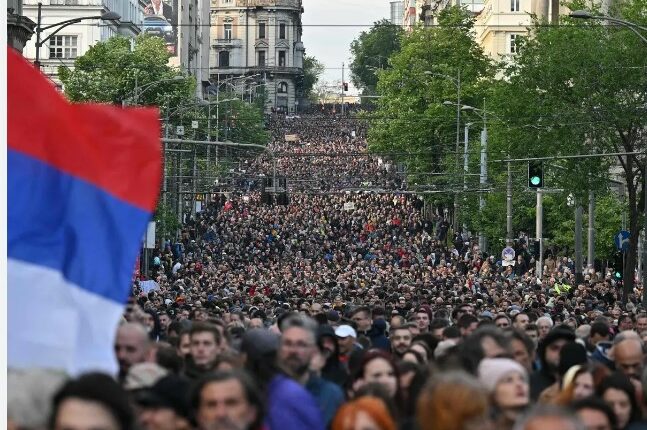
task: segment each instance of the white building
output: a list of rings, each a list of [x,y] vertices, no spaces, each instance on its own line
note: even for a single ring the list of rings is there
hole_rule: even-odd
[[[102,21],[98,19],[86,20],[67,26],[57,31],[61,27],[55,27],[41,33],[41,40],[56,32],[44,45],[40,49],[40,60],[43,72],[51,78],[54,82],[58,83],[58,67],[62,65],[72,67],[75,58],[84,54],[93,45],[100,41],[104,41],[115,35],[120,34],[133,37],[140,32],[142,22],[144,5],[143,0],[40,0],[42,4],[41,15],[41,27],[72,19],[93,16],[99,16],[107,12],[117,12],[122,18],[118,21]],[[35,22],[38,22],[38,0],[23,0],[23,15]],[[36,34],[26,44],[22,54],[32,62],[36,57]]]
[[[404,2],[401,0],[397,1],[390,1],[390,21],[392,25],[398,25],[398,26],[402,25]]]
[[[202,98],[209,83],[210,63],[210,11],[211,5],[210,0],[182,0],[178,11],[177,42],[177,56],[171,58],[171,65],[179,67],[181,71],[195,77],[197,83],[196,96]]]
[[[301,16],[303,9],[301,0],[211,0],[211,83],[219,86],[220,91],[248,92],[260,92],[264,87],[267,98],[267,109],[273,108],[285,112],[296,112],[303,96],[302,88],[304,47],[301,40],[302,32]]]

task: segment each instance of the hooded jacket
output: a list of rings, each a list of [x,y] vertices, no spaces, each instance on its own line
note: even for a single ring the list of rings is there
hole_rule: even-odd
[[[338,342],[332,327],[328,325],[323,325],[319,327],[318,338],[317,340],[320,350],[322,346],[324,337],[328,337],[332,339],[334,344],[334,351],[327,360],[321,372],[321,377],[343,387],[347,380],[349,375],[344,366],[339,359],[339,349]]]
[[[575,341],[575,333],[567,326],[557,326],[551,330],[539,344],[538,349],[538,354],[541,364],[541,368],[531,374],[530,381],[530,389],[531,399],[535,402],[539,397],[540,393],[557,381],[546,360],[546,348],[554,342],[560,339],[564,339],[570,342]]]

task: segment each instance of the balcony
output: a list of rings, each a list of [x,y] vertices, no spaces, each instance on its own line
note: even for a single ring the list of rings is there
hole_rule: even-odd
[[[248,68],[253,72],[257,73],[261,73],[265,72],[267,73],[288,74],[303,74],[303,69],[295,67],[291,67],[277,66],[266,65],[262,66],[255,65]]]
[[[286,7],[296,9],[301,9],[301,0],[236,0],[236,7],[255,7],[282,8]]]
[[[217,48],[237,48],[242,47],[242,39],[213,39],[212,47]]]

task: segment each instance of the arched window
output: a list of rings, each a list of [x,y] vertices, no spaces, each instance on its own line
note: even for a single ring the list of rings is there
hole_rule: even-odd
[[[278,88],[278,92],[281,93],[287,93],[288,91],[288,84],[285,82],[280,82]]]

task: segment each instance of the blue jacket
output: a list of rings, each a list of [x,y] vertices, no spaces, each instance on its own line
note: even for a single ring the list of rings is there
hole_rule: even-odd
[[[270,381],[267,392],[268,409],[265,421],[267,427],[271,430],[325,430],[323,417],[320,409],[312,395],[305,388],[295,381],[281,374],[279,374]]]
[[[329,427],[339,407],[344,403],[345,399],[344,395],[340,387],[334,383],[322,378],[318,376],[312,376],[306,384],[306,388],[314,397],[323,415],[324,423],[326,427]]]

